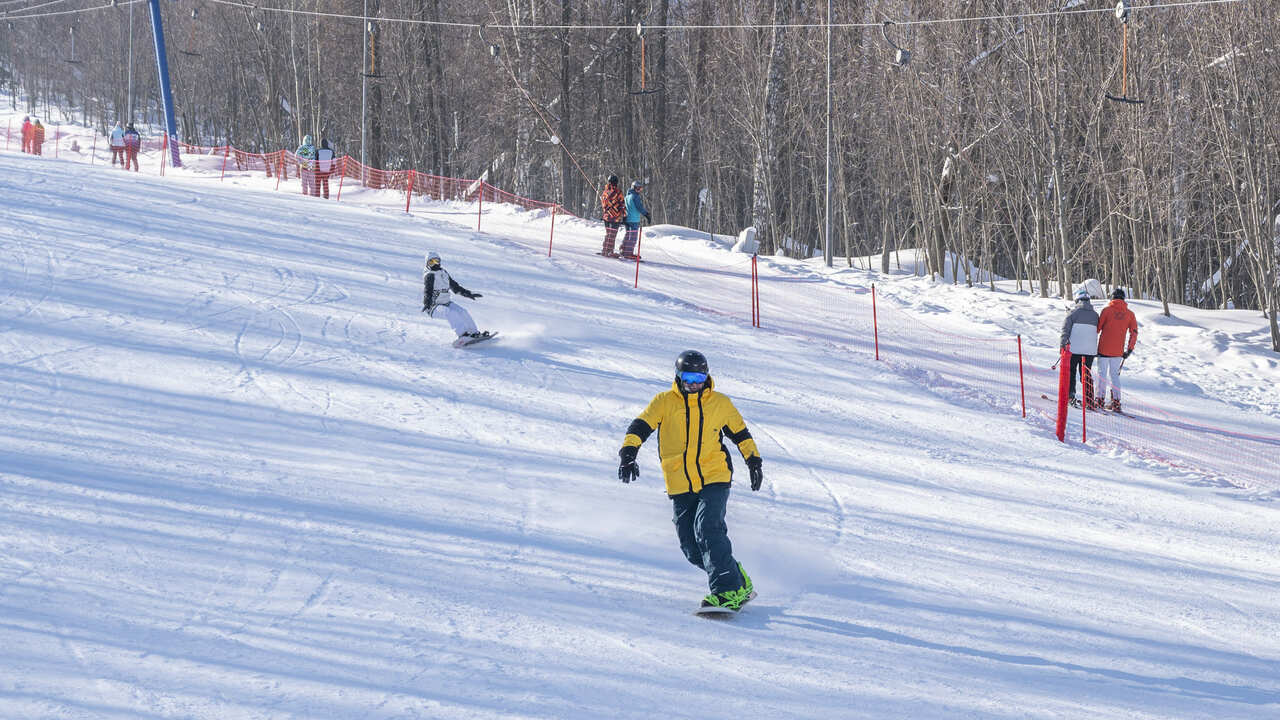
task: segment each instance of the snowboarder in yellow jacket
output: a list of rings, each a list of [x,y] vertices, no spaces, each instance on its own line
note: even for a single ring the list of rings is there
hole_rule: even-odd
[[[639,478],[637,459],[639,447],[656,430],[658,434],[659,453],[668,495],[674,504],[674,521],[681,548],[689,562],[707,572],[710,591],[701,606],[736,610],[755,595],[750,578],[733,557],[725,520],[733,468],[728,450],[722,442],[726,438],[736,444],[749,469],[751,490],[758,491],[763,480],[762,459],[742,417],[728,397],[715,391],[705,355],[693,350],[682,352],[675,362],[675,378],[671,389],[657,394],[629,427],[620,452],[619,478],[626,484]]]

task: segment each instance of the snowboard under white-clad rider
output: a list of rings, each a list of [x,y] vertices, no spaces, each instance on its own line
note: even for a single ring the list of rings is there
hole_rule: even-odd
[[[725,519],[732,475],[730,456],[722,441],[726,438],[736,444],[749,470],[751,490],[758,491],[763,480],[762,459],[739,411],[727,396],[715,391],[705,355],[691,349],[680,354],[675,363],[675,377],[670,389],[655,395],[641,414],[630,423],[620,451],[619,479],[628,484],[639,477],[637,456],[640,445],[657,431],[659,455],[667,492],[674,506],[674,522],[682,552],[688,561],[706,572],[711,593],[702,600],[702,608],[724,608],[735,611],[754,596],[752,582],[740,563],[734,559]]]
[[[480,332],[468,311],[460,305],[453,302],[453,294],[475,300],[483,296],[479,293],[471,292],[458,284],[442,266],[441,256],[436,252],[432,251],[427,254],[423,275],[424,281],[423,306],[422,311],[427,313],[433,318],[445,318],[459,338],[481,338],[491,335],[488,331]]]
[[[1075,306],[1064,322],[1060,337],[1060,348],[1069,348],[1071,355],[1069,370],[1070,375],[1069,394],[1069,401],[1072,406],[1078,407],[1079,403],[1076,398],[1076,379],[1082,364],[1086,369],[1083,376],[1083,394],[1085,401],[1091,408],[1095,407],[1092,377],[1092,368],[1098,348],[1098,315],[1091,305],[1089,291],[1082,285],[1074,294]]]

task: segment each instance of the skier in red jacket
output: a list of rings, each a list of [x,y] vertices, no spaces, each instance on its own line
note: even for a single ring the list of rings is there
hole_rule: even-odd
[[[21,128],[22,152],[27,153],[32,153],[31,147],[34,127],[29,116],[24,116],[23,123]]]
[[[1107,408],[1113,411],[1121,411],[1119,375],[1123,360],[1128,358],[1136,344],[1138,329],[1135,314],[1126,306],[1124,290],[1116,288],[1111,295],[1112,301],[1099,313],[1098,328],[1098,371],[1099,377],[1097,403],[1100,408],[1105,403],[1107,387],[1111,392],[1111,401]]]

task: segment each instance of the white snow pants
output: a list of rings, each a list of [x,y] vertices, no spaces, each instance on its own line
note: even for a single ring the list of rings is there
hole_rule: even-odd
[[[478,327],[469,313],[460,304],[450,303],[434,306],[430,312],[431,318],[436,319],[442,317],[448,321],[451,327],[458,336],[478,332]]]
[[[1097,356],[1096,361],[1098,380],[1097,399],[1105,399],[1108,386],[1111,390],[1111,400],[1120,401],[1120,369],[1124,359],[1120,357]]]

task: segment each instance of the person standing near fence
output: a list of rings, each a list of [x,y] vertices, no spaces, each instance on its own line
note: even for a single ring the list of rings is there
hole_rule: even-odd
[[[22,152],[27,153],[32,153],[31,144],[32,146],[33,125],[29,116],[24,116],[23,120],[23,124],[21,128]]]
[[[315,194],[319,196],[323,185],[323,198],[329,199],[329,177],[334,170],[335,160],[335,153],[331,148],[327,139],[322,138],[321,145],[317,152],[316,160],[315,185]]]
[[[315,161],[318,154],[311,135],[305,135],[301,144],[295,152],[296,159],[298,163],[303,195],[312,195],[316,189]]]
[[[1060,337],[1060,348],[1069,348],[1071,354],[1069,370],[1069,403],[1074,407],[1079,407],[1080,402],[1076,397],[1076,378],[1078,373],[1082,373],[1083,394],[1086,402],[1091,408],[1095,408],[1091,371],[1098,348],[1098,314],[1092,307],[1088,290],[1082,286],[1075,291],[1075,305],[1064,322]]]
[[[1112,293],[1110,303],[1099,314],[1098,327],[1098,341],[1099,387],[1096,403],[1103,408],[1108,387],[1111,395],[1110,404],[1105,408],[1122,413],[1119,377],[1123,361],[1129,357],[1136,344],[1138,329],[1135,314],[1127,307],[1124,290],[1118,287]]]
[[[45,128],[37,118],[33,126],[32,133],[32,140],[31,145],[33,154],[38,155],[42,155],[42,146],[45,139]]]
[[[641,220],[651,221],[649,212],[642,197],[643,184],[638,180],[633,182],[625,198],[626,216],[626,223],[627,229],[621,251],[621,257],[632,260],[639,259],[636,255],[636,248],[638,243]]]
[[[124,143],[124,156],[125,160],[124,169],[128,170],[131,164],[134,171],[139,171],[138,156],[141,144],[141,139],[139,134],[131,122],[127,126],[123,135]]]
[[[618,257],[615,247],[616,235],[626,220],[626,206],[624,196],[618,185],[619,177],[611,174],[601,195],[603,218],[606,229],[601,254],[607,257]]]
[[[110,133],[110,144],[112,155],[112,165],[115,166],[118,160],[121,166],[125,166],[125,157],[124,130],[118,121]]]

